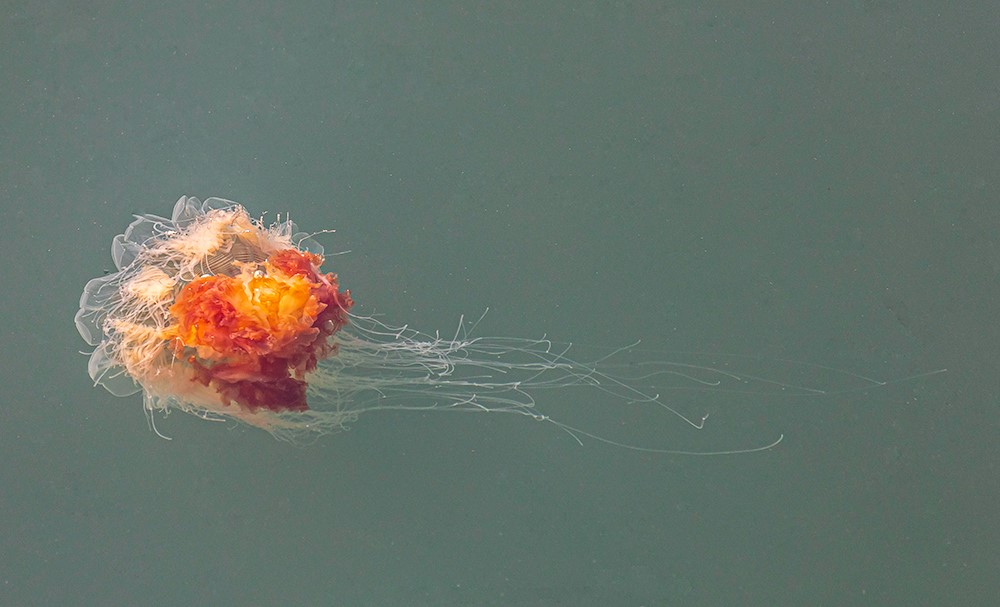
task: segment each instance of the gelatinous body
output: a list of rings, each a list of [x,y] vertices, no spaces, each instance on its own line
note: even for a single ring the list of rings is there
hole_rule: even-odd
[[[824,391],[703,366],[662,362],[632,365],[630,380],[600,368],[604,361],[579,362],[567,357],[569,346],[557,347],[545,339],[472,337],[463,324],[450,339],[390,325],[352,312],[351,295],[340,289],[336,275],[322,271],[323,247],[288,220],[265,225],[236,203],[216,198],[181,197],[169,218],[140,215],[113,241],[112,256],[118,271],[87,283],[75,321],[81,335],[93,348],[88,369],[93,381],[119,397],[142,392],[148,413],[177,409],[209,419],[235,419],[263,429],[282,439],[297,440],[338,430],[365,411],[380,409],[488,411],[516,413],[555,424],[578,439],[584,436],[635,449],[678,453],[669,449],[636,447],[599,436],[553,419],[536,409],[534,394],[543,389],[582,386],[596,390],[596,397],[659,408],[700,429],[705,418],[690,419],[661,401],[657,393],[637,387],[637,380],[659,375],[680,378],[689,388],[753,382],[805,394]],[[747,452],[773,447],[780,439],[762,447],[713,453]],[[867,387],[880,383],[851,374]]]

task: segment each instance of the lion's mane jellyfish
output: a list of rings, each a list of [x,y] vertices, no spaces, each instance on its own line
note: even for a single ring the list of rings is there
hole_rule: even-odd
[[[568,347],[556,347],[548,340],[471,336],[464,322],[452,337],[429,335],[353,313],[351,293],[341,289],[336,275],[322,270],[324,247],[287,220],[266,225],[231,200],[180,197],[169,219],[141,214],[112,243],[112,256],[118,271],[87,282],[75,321],[81,335],[94,348],[89,361],[90,378],[118,397],[142,392],[147,413],[177,409],[213,420],[235,419],[263,429],[280,438],[295,441],[341,429],[364,411],[381,409],[488,411],[516,413],[552,423],[578,438],[587,437],[639,450],[685,453],[667,449],[634,447],[556,421],[536,409],[533,394],[542,389],[582,386],[598,390],[600,397],[661,408],[699,429],[705,419],[686,417],[631,381],[599,369],[599,362],[581,363],[567,357]],[[713,387],[723,382],[742,384],[751,379],[806,394],[823,391],[690,364],[659,363],[653,371],[639,365],[633,379],[670,374],[695,387]],[[764,446],[716,453],[737,453],[771,448],[781,439]],[[857,376],[869,386],[880,383]]]

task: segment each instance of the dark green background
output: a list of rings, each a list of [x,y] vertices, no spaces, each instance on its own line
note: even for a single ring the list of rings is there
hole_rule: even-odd
[[[997,598],[998,347],[1000,46],[996,3],[830,2],[383,2],[379,3],[43,2],[6,2],[0,14],[0,177],[3,339],[0,427],[0,603],[7,605],[986,605]],[[255,212],[288,213],[305,229],[336,228],[323,238],[329,249],[352,251],[329,261],[364,311],[425,330],[452,331],[459,317],[491,310],[479,328],[484,334],[539,336],[612,347],[641,339],[650,350],[717,351],[764,356],[762,373],[784,379],[795,359],[893,380],[944,367],[947,374],[824,398],[780,399],[713,393],[676,402],[691,414],[714,413],[702,434],[661,416],[665,446],[704,448],[758,444],[784,432],[784,443],[767,453],[713,459],[641,454],[587,440],[582,447],[554,427],[515,416],[379,413],[364,417],[348,432],[299,449],[257,431],[175,414],[157,423],[169,442],[148,431],[139,398],[119,399],[91,386],[72,318],[85,280],[110,268],[109,244],[135,213],[165,214],[181,194],[237,199]],[[572,423],[615,434],[617,427],[590,419],[587,406],[553,391],[539,398]]]

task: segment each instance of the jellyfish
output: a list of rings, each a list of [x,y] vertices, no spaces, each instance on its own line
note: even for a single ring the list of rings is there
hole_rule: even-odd
[[[209,420],[234,420],[265,430],[280,439],[298,442],[344,429],[367,410],[439,410],[512,413],[555,425],[579,441],[586,437],[631,449],[669,453],[692,452],[618,442],[551,417],[538,408],[535,395],[542,390],[575,386],[593,388],[600,398],[659,408],[695,429],[703,428],[706,417],[687,417],[633,379],[667,373],[699,386],[717,386],[723,381],[747,382],[748,378],[720,369],[668,362],[628,379],[602,368],[616,352],[589,362],[573,359],[571,345],[559,346],[545,337],[536,339],[480,336],[474,334],[475,323],[460,322],[455,334],[426,333],[355,312],[351,291],[341,289],[337,274],[323,270],[324,249],[313,234],[302,232],[287,218],[267,224],[233,201],[181,196],[169,218],[141,214],[112,242],[112,257],[117,271],[87,282],[75,319],[80,335],[92,348],[87,369],[94,383],[121,397],[142,393],[144,408],[154,430],[154,414],[179,410]],[[744,453],[769,449],[781,442],[780,436],[764,444],[744,449],[698,452],[704,454]],[[823,391],[774,381],[779,387],[818,393]]]

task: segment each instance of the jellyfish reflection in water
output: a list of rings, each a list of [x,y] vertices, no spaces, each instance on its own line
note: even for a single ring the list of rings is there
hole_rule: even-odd
[[[91,280],[85,288],[75,322],[81,335],[93,348],[88,369],[93,380],[118,397],[141,392],[152,424],[154,412],[177,409],[211,420],[234,419],[265,430],[279,438],[296,441],[342,429],[365,411],[393,409],[510,412],[553,424],[577,438],[589,437],[620,446],[648,451],[686,453],[682,451],[620,443],[549,417],[536,405],[535,396],[541,389],[588,386],[598,391],[596,397],[639,406],[656,407],[698,429],[705,419],[687,417],[660,400],[659,395],[603,368],[612,356],[589,363],[573,360],[569,346],[559,347],[547,340],[473,336],[463,323],[452,336],[429,335],[354,313],[350,292],[340,289],[336,274],[322,272],[323,247],[288,220],[267,225],[249,215],[240,204],[220,199],[181,197],[170,219],[142,214],[113,241],[112,254],[118,272]],[[701,386],[760,379],[718,369],[660,362],[642,376],[669,374]],[[710,453],[739,453],[772,448],[781,438],[762,446]],[[779,388],[819,393],[816,389],[774,382]]]

